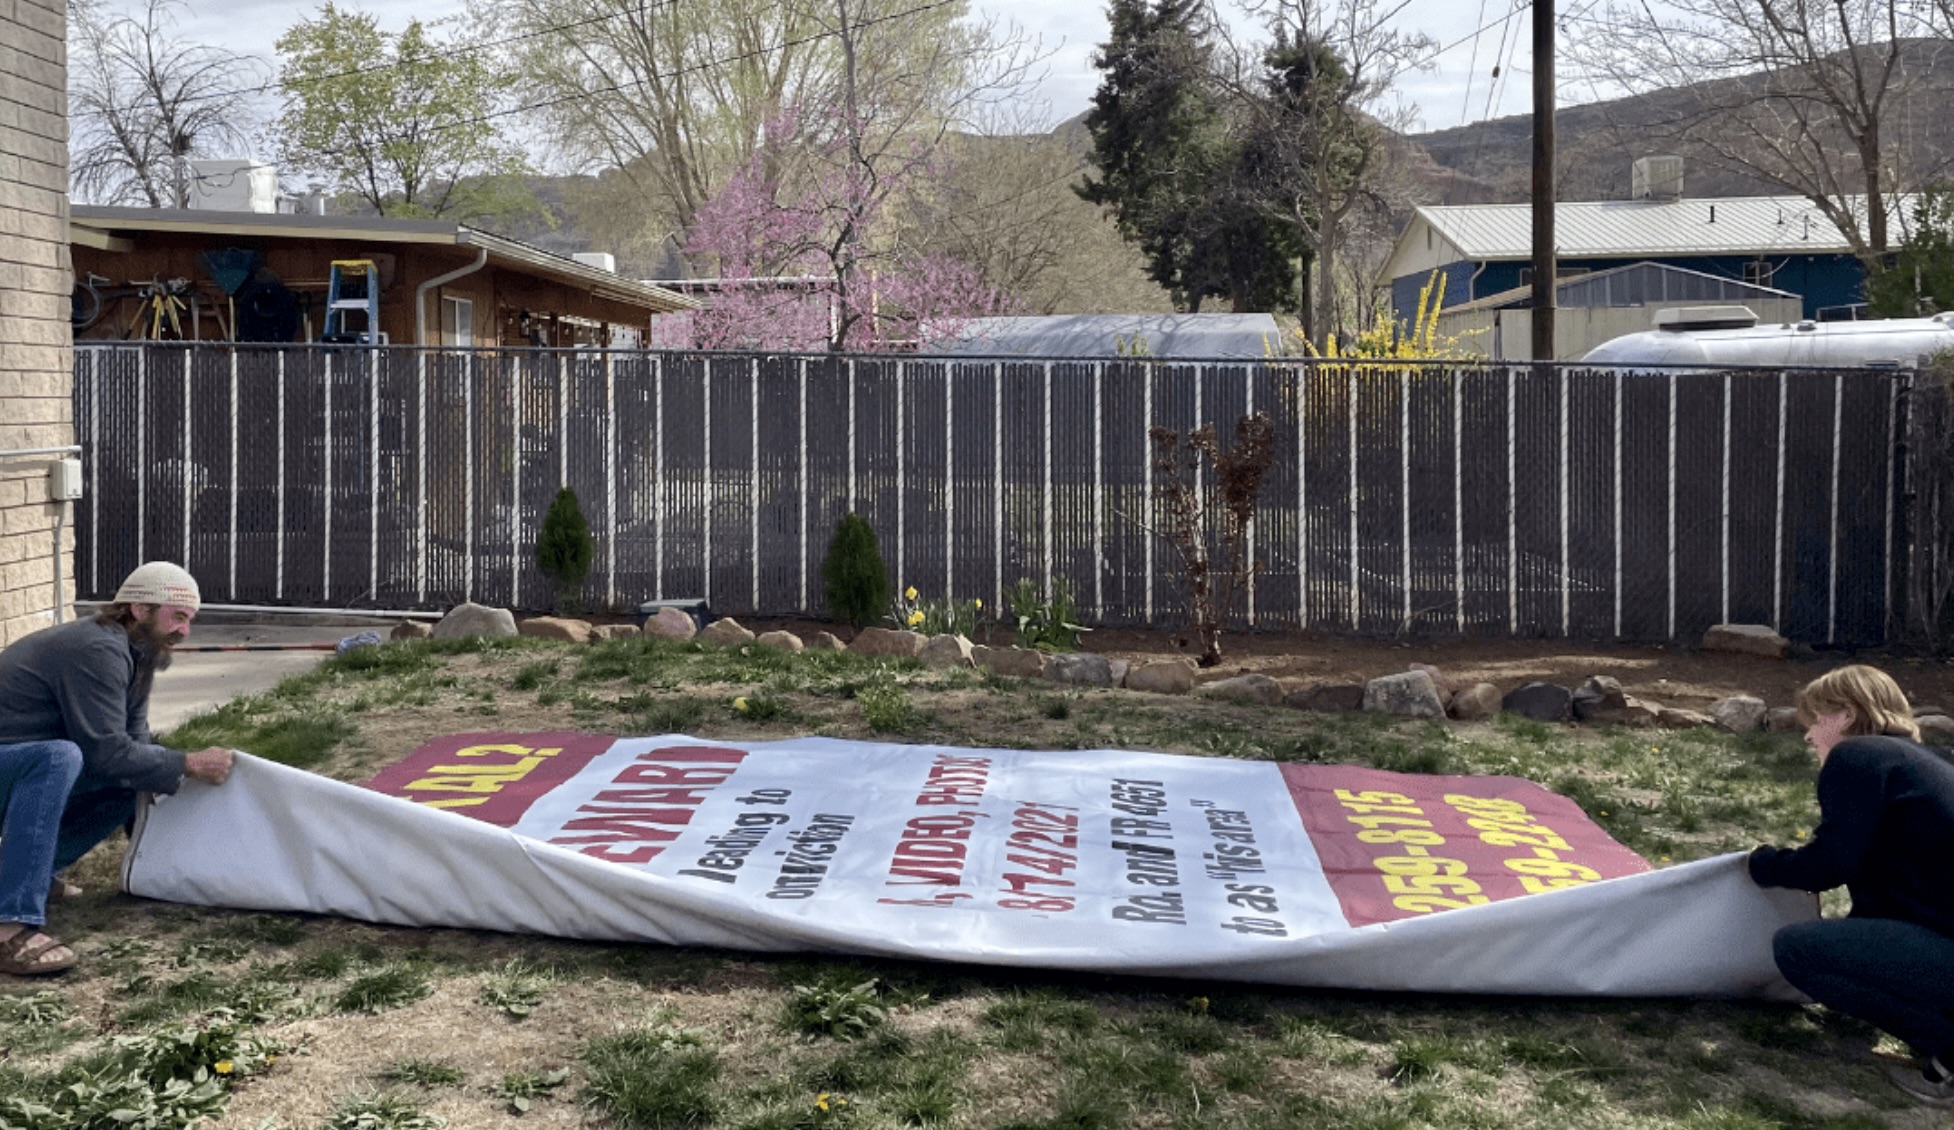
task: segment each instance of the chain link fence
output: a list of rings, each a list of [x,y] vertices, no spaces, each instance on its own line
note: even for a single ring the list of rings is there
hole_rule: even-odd
[[[1225,440],[1242,414],[1269,413],[1278,437],[1251,538],[1255,574],[1234,628],[1689,641],[1714,622],[1765,622],[1808,644],[1880,644],[1908,585],[1893,567],[1910,516],[1895,511],[1906,374],[1857,370],[1634,375],[1569,366],[971,359],[136,343],[77,348],[75,414],[89,481],[78,514],[77,572],[84,595],[105,598],[134,564],[158,556],[185,561],[214,602],[312,607],[440,608],[465,599],[520,608],[547,608],[553,591],[532,560],[539,524],[559,484],[575,488],[598,544],[585,606],[624,610],[650,599],[703,598],[719,614],[825,615],[819,567],[840,516],[858,510],[875,526],[894,581],[931,597],[982,598],[995,610],[1016,580],[1067,581],[1093,624],[1180,626],[1182,606],[1151,483],[1147,430],[1216,423]]]

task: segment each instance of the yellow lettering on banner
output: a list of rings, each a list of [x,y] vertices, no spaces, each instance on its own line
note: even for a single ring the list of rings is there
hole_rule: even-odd
[[[444,792],[493,793],[525,776],[546,758],[540,755],[526,758],[510,764],[473,766],[465,765],[440,765],[429,768],[430,776],[420,778],[403,786],[405,792],[435,791]]]
[[[553,756],[561,752],[561,748],[535,748],[514,744],[487,744],[465,747],[457,751],[456,757],[480,757],[492,754],[502,754],[520,758]]]
[[[489,798],[484,796],[478,797],[451,797],[417,801],[417,803],[430,807],[448,809],[474,806],[486,803]]]

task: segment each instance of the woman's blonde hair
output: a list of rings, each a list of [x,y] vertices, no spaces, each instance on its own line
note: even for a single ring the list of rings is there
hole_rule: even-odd
[[[1892,678],[1880,669],[1867,665],[1848,665],[1834,670],[1811,681],[1797,694],[1796,707],[1801,723],[1808,726],[1822,714],[1845,713],[1852,718],[1845,731],[1846,736],[1885,734],[1901,736],[1917,742],[1921,737],[1906,696]]]

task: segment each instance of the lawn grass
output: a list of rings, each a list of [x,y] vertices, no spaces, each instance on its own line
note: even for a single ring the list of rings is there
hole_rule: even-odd
[[[181,1117],[165,1109],[149,1124],[172,1128],[221,1108],[213,1126],[242,1128],[575,1126],[736,1128],[921,1127],[1057,1130],[1136,1127],[1492,1130],[1526,1127],[1836,1130],[1943,1125],[1883,1082],[1873,1029],[1814,1007],[1739,1002],[1426,997],[1179,982],[964,966],[581,943],[150,903],[113,894],[116,851],[100,850],[77,869],[90,894],[59,909],[56,925],[83,953],[81,968],[53,984],[0,984],[0,1128],[115,1124],[19,1113],[73,1086],[92,1103],[131,1102],[130,1064],[153,1099],[173,1086]],[[361,779],[431,736],[474,729],[577,729],[759,740],[809,734],[1027,748],[1135,748],[1217,757],[1371,765],[1405,772],[1520,775],[1572,796],[1610,833],[1659,867],[1811,833],[1815,764],[1791,736],[1577,729],[1512,719],[1463,727],[1079,689],[834,652],[717,651],[660,641],[610,640],[582,648],[524,640],[366,648],[179,728],[175,743],[232,745],[344,779]],[[187,1067],[218,1045],[258,1056],[243,1070]]]

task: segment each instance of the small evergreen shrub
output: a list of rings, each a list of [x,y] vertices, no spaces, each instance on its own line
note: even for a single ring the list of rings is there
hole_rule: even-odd
[[[892,604],[886,565],[880,555],[873,529],[865,518],[851,512],[841,518],[823,566],[826,596],[831,616],[845,620],[859,629],[877,621]]]
[[[538,568],[555,584],[555,608],[559,613],[578,610],[579,597],[594,557],[594,542],[574,491],[567,485],[558,491],[543,521],[535,549]]]

